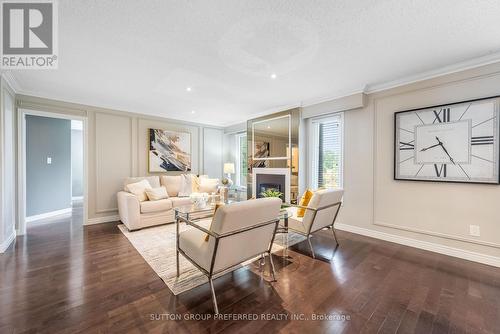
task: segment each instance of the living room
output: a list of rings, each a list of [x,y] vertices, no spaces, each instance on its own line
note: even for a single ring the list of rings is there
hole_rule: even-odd
[[[397,333],[500,332],[500,264],[499,201],[500,24],[500,4],[489,1],[369,1],[308,3],[297,1],[257,1],[158,3],[143,4],[132,1],[67,2],[43,1],[39,4],[2,0],[3,33],[0,96],[0,225],[0,332],[196,332],[260,332]],[[34,119],[64,123],[65,139],[56,138],[55,127],[31,127]],[[79,153],[78,187],[74,180],[77,173],[69,152],[63,165],[59,143]],[[33,211],[29,208],[53,200],[64,190],[63,204]],[[16,44],[17,29],[25,29],[28,42]],[[30,24],[23,28],[22,11],[33,13]],[[34,182],[32,170],[45,183]],[[71,136],[77,129],[80,140]]]

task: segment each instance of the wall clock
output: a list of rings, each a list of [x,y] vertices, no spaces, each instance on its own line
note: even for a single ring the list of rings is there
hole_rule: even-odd
[[[499,184],[499,123],[500,97],[493,97],[419,109],[404,111],[395,113],[395,126],[394,179],[401,180],[435,181],[446,182],[484,183]]]

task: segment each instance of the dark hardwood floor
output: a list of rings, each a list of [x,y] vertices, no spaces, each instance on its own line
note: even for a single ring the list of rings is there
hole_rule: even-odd
[[[267,266],[261,273],[258,262],[217,279],[215,284],[220,310],[229,320],[213,319],[210,292],[207,284],[175,297],[113,223],[82,227],[74,221],[63,219],[30,227],[27,236],[17,238],[16,244],[0,257],[0,333],[230,333],[500,333],[500,269],[474,263],[339,231],[340,247],[333,251],[331,234],[328,230],[315,237],[313,243],[321,259],[314,260],[309,256],[306,242],[293,246],[289,252],[291,259],[285,259],[278,254],[274,256],[277,272],[277,282],[270,284]],[[176,315],[182,317],[212,317],[208,320],[175,320]],[[336,318],[328,320],[312,320],[313,315],[328,315]],[[233,318],[242,315],[260,318],[256,320],[238,320]]]

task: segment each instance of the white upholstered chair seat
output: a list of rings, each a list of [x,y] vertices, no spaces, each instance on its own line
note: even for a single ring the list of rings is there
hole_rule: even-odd
[[[303,222],[303,217],[297,217],[297,212],[298,208],[296,207],[290,207],[292,208],[287,208],[288,213],[289,212],[290,216],[288,219],[288,228],[302,233],[307,233],[308,226]],[[283,224],[283,222],[280,223]]]
[[[172,209],[172,201],[169,199],[161,199],[163,200],[151,201],[145,201],[140,203],[140,212],[143,213],[150,213],[169,210]]]

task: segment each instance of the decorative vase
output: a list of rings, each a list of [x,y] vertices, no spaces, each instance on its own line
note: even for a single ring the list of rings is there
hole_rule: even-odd
[[[194,205],[197,207],[203,207],[207,205],[207,202],[209,197],[207,193],[193,193],[190,195],[190,199],[193,205]]]

